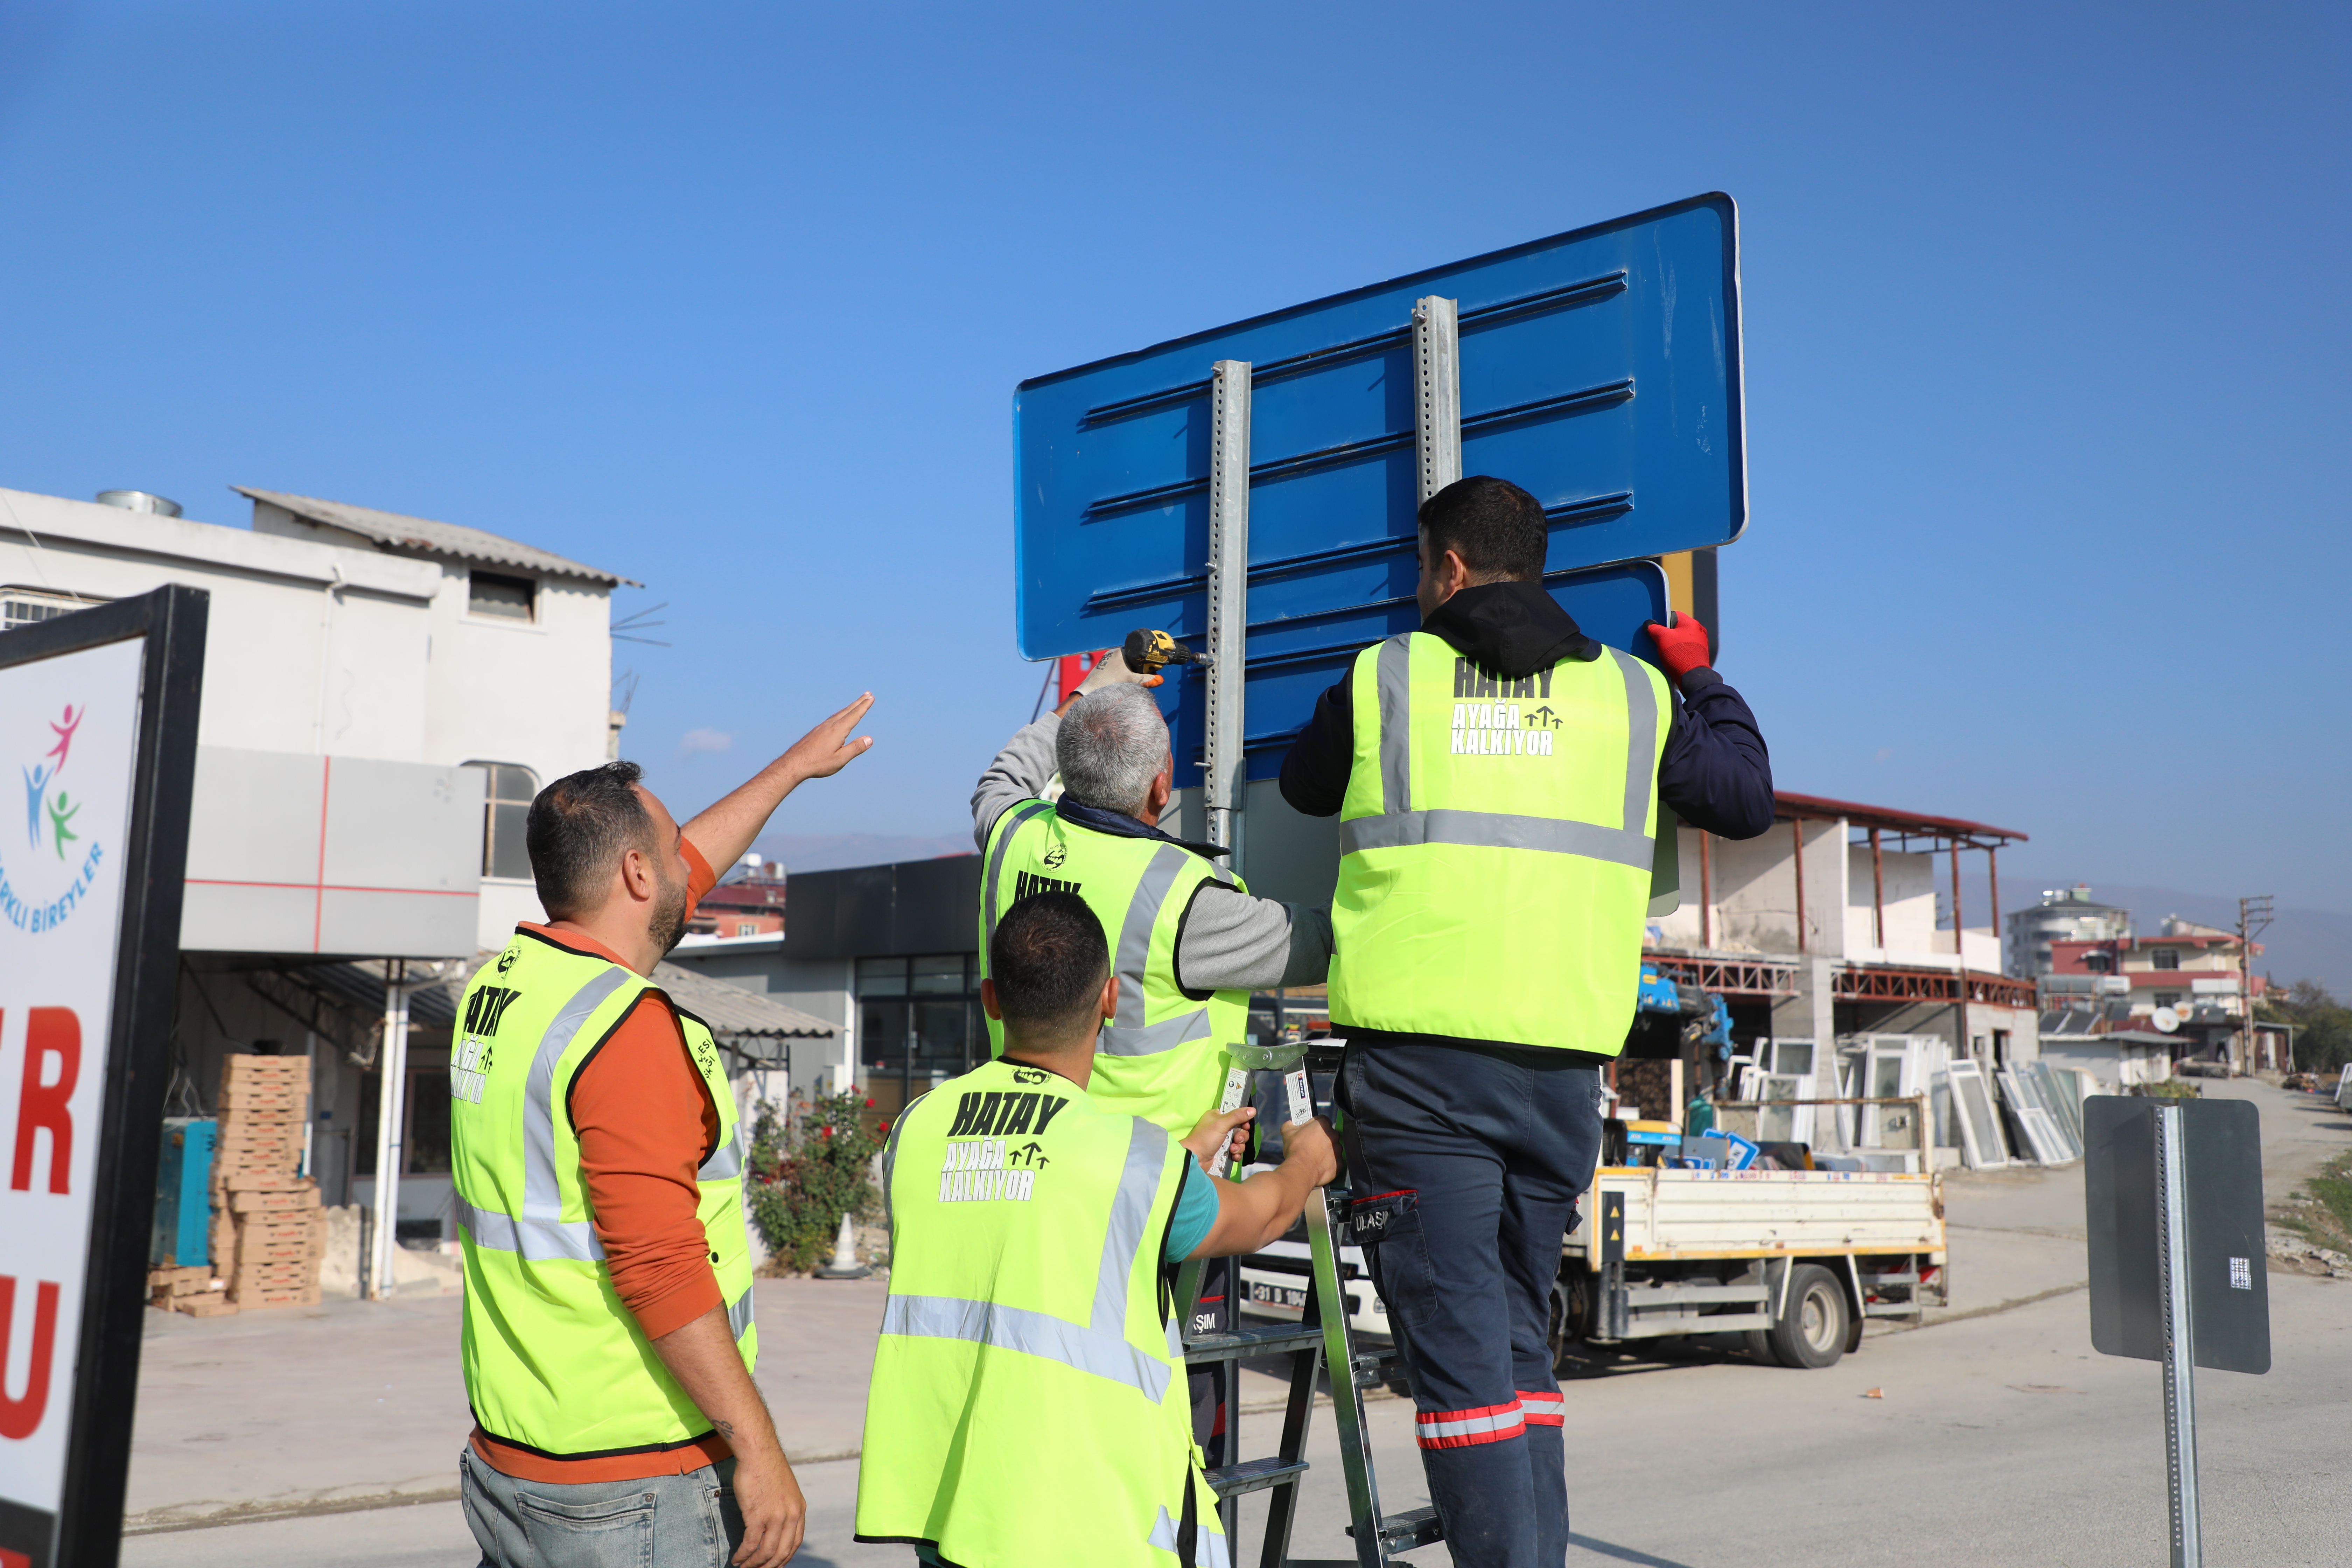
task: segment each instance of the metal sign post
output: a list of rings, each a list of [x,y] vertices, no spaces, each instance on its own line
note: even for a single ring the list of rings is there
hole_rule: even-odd
[[[1416,301],[1413,311],[1413,338],[1417,388],[1417,471],[1419,500],[1424,501],[1462,477],[1460,378],[1457,300],[1431,295]]]
[[[2194,1413],[2193,1319],[2189,1301],[2185,1145],[2182,1133],[2183,1111],[2178,1105],[2159,1106],[2156,1113],[2160,1286],[2165,1341],[2164,1389],[2167,1429],[2171,1557],[2176,1568],[2200,1568],[2201,1558]]]
[[[2201,1552],[2193,1384],[2196,1367],[2260,1374],[2270,1367],[2258,1112],[2247,1100],[2168,1102],[2139,1098],[2093,1096],[2084,1100],[2085,1192],[2092,1342],[2100,1353],[2158,1361],[2163,1367],[2169,1506],[2170,1562],[2178,1568],[2200,1568]]]
[[[1238,830],[1246,782],[1244,749],[1244,707],[1249,510],[1251,365],[1244,361],[1219,360],[1213,369],[1207,624],[1208,627],[1207,716],[1204,768],[1208,842],[1238,850]]]

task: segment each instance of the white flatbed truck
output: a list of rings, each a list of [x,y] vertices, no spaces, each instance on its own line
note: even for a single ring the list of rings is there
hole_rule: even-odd
[[[1810,1170],[1687,1170],[1631,1165],[1601,1167],[1580,1205],[1578,1225],[1563,1238],[1561,1268],[1552,1291],[1549,1334],[1556,1359],[1564,1360],[1579,1346],[1620,1350],[1641,1339],[1738,1332],[1756,1357],[1800,1369],[1828,1366],[1858,1346],[1868,1318],[1913,1318],[1948,1301],[1948,1260],[1940,1177],[1933,1173]],[[1250,1318],[1297,1320],[1304,1304],[1308,1253],[1305,1241],[1286,1238],[1241,1262],[1237,1310]],[[1341,1248],[1341,1274],[1351,1332],[1389,1338],[1391,1326],[1355,1247]],[[1913,1112],[1885,1120],[1918,1130],[1927,1125],[1923,1100],[1881,1103]],[[1720,1112],[1736,1121],[1753,1107],[1726,1104]]]
[[[1742,1332],[1757,1356],[1801,1369],[1828,1366],[1858,1345],[1868,1317],[1916,1317],[1947,1300],[1948,1264],[1939,1175],[1833,1171],[1725,1171],[1612,1167],[1601,1169],[1563,1245],[1563,1262],[1554,1287],[1550,1331],[1556,1357],[1577,1342],[1606,1348],[1664,1336]]]

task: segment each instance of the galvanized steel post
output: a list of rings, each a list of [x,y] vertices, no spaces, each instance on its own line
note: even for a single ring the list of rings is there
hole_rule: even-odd
[[[1460,382],[1456,300],[1431,295],[1416,301],[1413,312],[1413,339],[1417,380],[1418,499],[1423,500],[1462,478]]]
[[[383,1300],[395,1293],[392,1262],[396,1246],[398,1187],[404,1140],[406,1058],[410,993],[404,960],[386,960],[383,1032],[377,1054],[380,1080],[376,1159],[373,1198],[374,1233],[371,1239],[371,1299]]]
[[[2170,1559],[2173,1568],[2201,1568],[2201,1546],[2194,1414],[2192,1321],[2189,1309],[2186,1212],[2183,1111],[2179,1105],[2159,1105],[2156,1110],[2158,1240],[2164,1341],[2164,1383],[2170,1511]]]
[[[1251,363],[1227,360],[1213,365],[1208,576],[1208,652],[1213,661],[1207,671],[1204,789],[1208,841],[1238,851],[1239,817],[1244,804],[1244,709],[1250,452]]]

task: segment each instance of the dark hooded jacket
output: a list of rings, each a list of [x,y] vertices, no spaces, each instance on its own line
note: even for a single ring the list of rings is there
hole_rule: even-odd
[[[1659,769],[1660,800],[1684,822],[1725,838],[1746,839],[1764,834],[1774,819],[1773,788],[1767,748],[1752,713],[1739,695],[1711,668],[1701,668],[1684,678],[1680,703],[1670,705],[1671,726]],[[1506,582],[1463,588],[1428,617],[1422,629],[1443,638],[1460,654],[1499,676],[1518,678],[1565,658],[1596,659],[1601,649],[1538,584]],[[1280,774],[1281,794],[1295,809],[1312,816],[1334,816],[1341,808],[1353,756],[1351,680],[1344,678],[1320,696],[1311,719],[1286,755]]]

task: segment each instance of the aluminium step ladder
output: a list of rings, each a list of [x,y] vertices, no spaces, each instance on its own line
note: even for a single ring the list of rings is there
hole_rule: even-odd
[[[1205,1479],[1219,1500],[1229,1549],[1239,1568],[1238,1498],[1253,1491],[1271,1492],[1260,1568],[1390,1568],[1396,1553],[1441,1542],[1441,1527],[1433,1506],[1383,1517],[1364,1415],[1362,1391],[1403,1374],[1398,1353],[1358,1352],[1352,1344],[1348,1321],[1349,1302],[1340,1282],[1339,1235],[1346,1226],[1348,1195],[1344,1187],[1315,1190],[1304,1208],[1311,1266],[1299,1323],[1242,1327],[1236,1303],[1234,1331],[1183,1335],[1188,1366],[1217,1366],[1227,1415],[1224,1433],[1213,1440]],[[1304,1452],[1320,1369],[1347,1369],[1329,1380],[1357,1556],[1351,1560],[1292,1558],[1288,1553],[1300,1479],[1310,1468]],[[1238,1366],[1243,1359],[1287,1353],[1292,1359],[1290,1386],[1277,1452],[1271,1458],[1239,1461]],[[1181,1324],[1191,1330],[1202,1265],[1185,1264],[1177,1292]],[[1238,1297],[1238,1258],[1232,1273]]]

